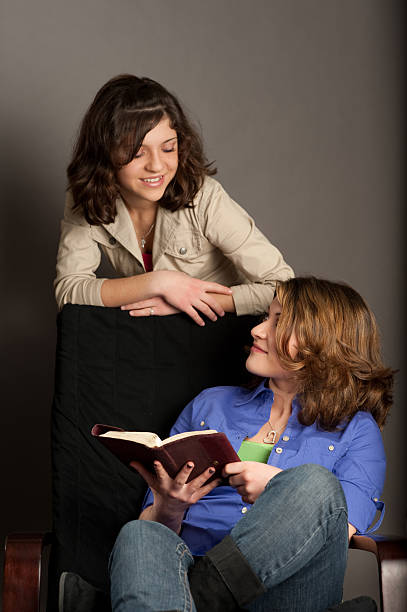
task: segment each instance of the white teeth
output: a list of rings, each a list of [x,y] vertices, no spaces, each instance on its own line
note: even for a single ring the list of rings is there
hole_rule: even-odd
[[[145,182],[151,183],[155,183],[161,181],[162,177],[159,177],[155,178],[149,178],[141,179]]]

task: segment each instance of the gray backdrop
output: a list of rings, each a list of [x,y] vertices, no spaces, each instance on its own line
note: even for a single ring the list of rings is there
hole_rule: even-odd
[[[382,532],[404,533],[406,501],[404,472],[405,392],[402,379],[403,318],[402,215],[404,188],[403,150],[404,120],[402,2],[387,0],[212,0],[201,2],[186,0],[2,0],[1,30],[2,136],[2,276],[2,386],[3,394],[1,458],[2,464],[2,534],[15,530],[38,530],[50,528],[50,501],[49,419],[52,396],[56,309],[51,288],[65,185],[65,169],[79,121],[98,88],[111,76],[124,72],[155,78],[176,93],[202,127],[209,157],[218,163],[218,177],[230,194],[256,218],[259,225],[297,271],[349,282],[364,295],[376,313],[382,332],[386,361],[400,370],[395,405],[384,435],[388,458],[388,475],[384,496],[388,506]],[[377,597],[374,559],[357,552],[351,554],[345,597],[366,593]]]

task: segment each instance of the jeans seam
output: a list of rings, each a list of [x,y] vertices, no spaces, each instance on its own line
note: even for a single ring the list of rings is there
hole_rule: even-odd
[[[296,551],[296,552],[285,564],[281,566],[277,569],[264,577],[263,581],[273,577],[276,573],[282,569],[286,569],[302,552],[304,548],[315,535],[321,530],[323,526],[321,524],[304,543],[300,549]],[[326,523],[334,518],[338,519],[342,512],[346,514],[346,508],[340,507],[335,509],[335,511],[327,518]]]
[[[183,586],[184,590],[184,612],[192,612],[192,594],[190,590],[188,576],[188,571],[183,568],[183,560],[185,556],[186,556],[193,560],[193,558],[190,552],[184,543],[179,543],[176,548],[176,553],[179,557],[179,566],[178,570],[180,582]]]

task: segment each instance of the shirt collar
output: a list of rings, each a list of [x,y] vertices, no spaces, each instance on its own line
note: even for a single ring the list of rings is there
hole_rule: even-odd
[[[268,400],[272,403],[274,399],[274,394],[272,390],[268,386],[268,379],[264,379],[256,388],[243,399],[236,401],[235,404],[237,406],[241,406],[249,403],[261,394],[264,393],[268,395]],[[301,408],[297,398],[297,396],[294,396],[292,404],[292,414],[297,415]]]
[[[242,399],[235,402],[235,406],[240,406],[248,403],[254,400],[258,396],[263,393],[269,394],[269,398],[272,403],[274,395],[271,389],[267,385],[268,379],[264,379],[252,392],[247,395]]]

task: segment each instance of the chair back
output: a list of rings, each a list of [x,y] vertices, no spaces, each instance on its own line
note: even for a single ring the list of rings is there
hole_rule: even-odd
[[[91,436],[91,428],[96,423],[118,426],[128,430],[151,431],[164,438],[180,412],[188,402],[204,388],[219,385],[235,385],[247,381],[244,346],[250,343],[249,331],[258,320],[254,317],[229,315],[200,327],[184,314],[161,317],[133,318],[119,309],[72,305],[68,304],[58,316],[58,327],[55,384],[52,421],[53,495],[53,525],[56,541],[53,557],[53,566],[57,576],[64,571],[75,572],[96,586],[106,588],[108,557],[119,530],[127,521],[137,518],[146,489],[145,483],[137,473],[124,465]]]

